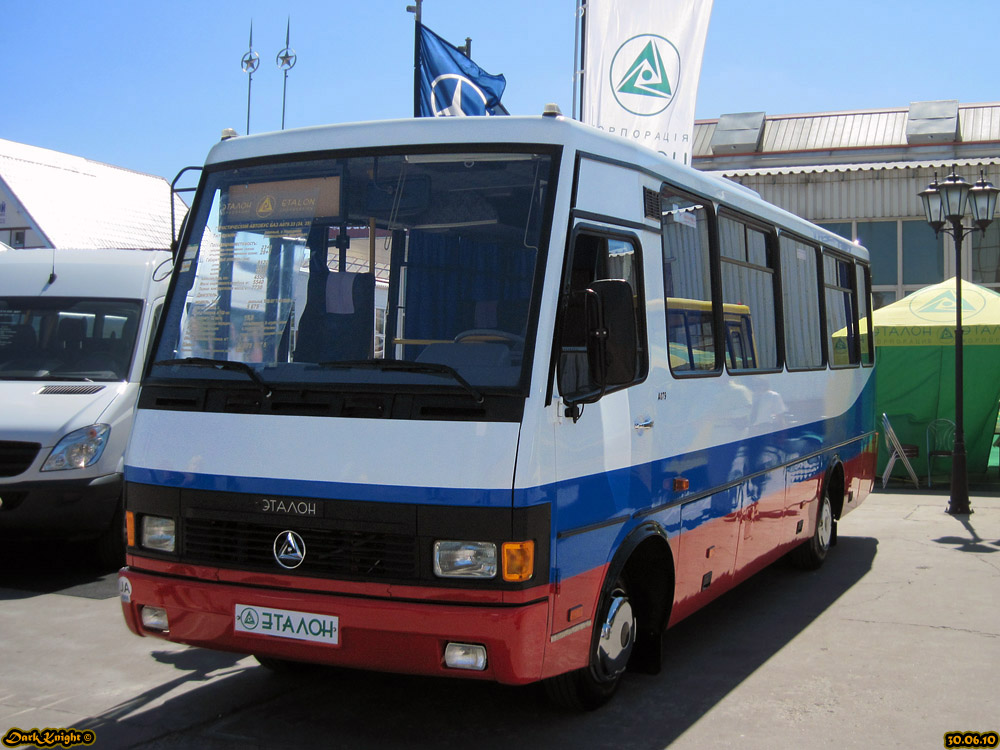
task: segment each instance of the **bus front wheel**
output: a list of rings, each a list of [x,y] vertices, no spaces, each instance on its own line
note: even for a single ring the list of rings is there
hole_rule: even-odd
[[[557,705],[574,710],[594,710],[608,701],[616,691],[635,645],[637,623],[624,578],[620,578],[602,600],[592,639],[590,662],[588,667],[551,678],[544,682],[547,695]]]

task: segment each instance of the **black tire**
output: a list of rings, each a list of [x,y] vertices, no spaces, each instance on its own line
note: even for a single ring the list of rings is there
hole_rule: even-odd
[[[293,674],[305,671],[312,665],[307,663],[253,654],[254,657],[262,667],[276,674]]]
[[[609,592],[602,598],[592,636],[590,663],[588,667],[553,677],[543,682],[548,697],[555,704],[574,711],[592,711],[605,704],[616,692],[636,641],[637,624],[628,594],[626,580],[619,578]]]
[[[125,559],[127,543],[123,505],[120,500],[118,509],[113,518],[110,526],[96,541],[95,550],[98,563],[102,568],[117,569],[125,565]]]
[[[798,567],[808,570],[814,570],[819,568],[825,560],[835,537],[835,529],[836,523],[828,491],[824,490],[817,505],[817,514],[814,532],[810,539],[793,550],[790,555],[790,560]]]

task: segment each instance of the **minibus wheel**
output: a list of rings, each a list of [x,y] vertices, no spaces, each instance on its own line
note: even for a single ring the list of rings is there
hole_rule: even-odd
[[[611,589],[602,599],[592,637],[590,664],[586,668],[553,677],[543,682],[548,696],[557,705],[574,710],[594,710],[608,701],[616,691],[635,645],[637,624],[625,579],[620,576]]]
[[[109,528],[103,532],[96,542],[96,553],[98,562],[102,568],[120,568],[125,565],[126,547],[127,546],[123,504],[120,499],[118,508],[116,511]]]
[[[802,569],[813,570],[819,568],[825,560],[834,539],[836,523],[828,490],[824,489],[817,506],[817,515],[814,533],[810,539],[793,550],[790,556],[793,563]]]

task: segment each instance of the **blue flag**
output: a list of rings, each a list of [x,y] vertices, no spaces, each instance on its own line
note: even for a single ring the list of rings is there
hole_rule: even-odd
[[[478,65],[452,45],[421,24],[420,28],[418,113],[420,117],[439,116],[459,116],[507,114],[500,102],[506,83],[504,75],[492,75],[482,70]]]

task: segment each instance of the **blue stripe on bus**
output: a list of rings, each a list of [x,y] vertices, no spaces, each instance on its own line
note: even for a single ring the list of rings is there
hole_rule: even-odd
[[[514,506],[519,507],[549,502],[553,504],[553,516],[559,520],[556,534],[584,528],[618,516],[623,517],[655,507],[711,493],[727,492],[723,488],[735,483],[759,497],[776,490],[768,485],[776,480],[784,483],[784,471],[774,472],[786,468],[792,481],[803,481],[825,470],[829,458],[836,453],[843,462],[857,457],[864,449],[871,426],[866,416],[873,411],[874,382],[872,378],[851,409],[837,417],[661,459],[648,463],[561,481],[555,484],[514,491]],[[689,490],[682,492],[673,491],[673,480],[679,476],[689,481]],[[713,518],[727,513],[718,512]]]
[[[784,470],[789,470],[793,478],[807,479],[823,471],[829,458],[835,452],[843,462],[856,457],[864,450],[866,434],[843,439],[843,443],[827,442],[814,432],[804,430],[791,430],[697,451],[644,464],[561,481],[555,484],[515,491],[514,504],[518,507],[550,502],[558,508],[559,532],[566,532],[596,524],[616,516],[625,516],[659,506],[722,491],[731,485],[746,487],[754,495],[761,496],[773,490],[768,485],[777,479],[784,485]],[[689,489],[680,493],[673,490],[673,479],[683,477],[689,484]]]

